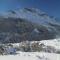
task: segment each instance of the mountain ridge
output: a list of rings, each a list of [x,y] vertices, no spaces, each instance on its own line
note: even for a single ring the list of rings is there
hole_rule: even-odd
[[[15,10],[11,10],[1,15],[3,16],[0,16],[0,37],[1,37],[0,40],[0,41],[4,43],[8,42],[6,43],[11,42],[19,42],[25,40],[30,40],[28,41],[36,40],[34,41],[39,40],[37,41],[41,40],[45,40],[52,39],[56,38],[56,36],[60,35],[59,31],[60,33],[60,25],[57,21],[56,23],[56,19],[52,17],[48,16],[48,14],[45,14],[47,13],[40,11],[42,10],[36,9],[32,8],[34,9],[29,8],[25,8],[23,9]],[[2,38],[1,36],[1,34],[3,36]],[[5,34],[2,34],[3,32]],[[6,34],[7,33],[9,34]]]

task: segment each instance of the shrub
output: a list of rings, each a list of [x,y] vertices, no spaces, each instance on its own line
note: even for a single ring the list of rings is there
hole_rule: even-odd
[[[4,51],[4,50],[3,46],[0,46],[0,55],[3,55]]]
[[[37,43],[33,42],[35,43],[31,43],[33,44],[31,45],[32,51],[41,51],[42,48],[37,41]]]

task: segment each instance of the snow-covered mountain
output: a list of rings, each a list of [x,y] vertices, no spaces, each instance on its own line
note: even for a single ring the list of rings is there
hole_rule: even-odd
[[[1,34],[5,37],[0,38],[2,39],[3,38],[2,42],[4,40],[6,40],[7,42],[6,38],[7,39],[8,36],[8,41],[10,40],[10,38],[12,42],[12,39],[16,41],[17,38],[18,41],[25,40],[41,40],[52,39],[60,36],[60,32],[59,34],[60,30],[60,22],[57,21],[55,17],[50,16],[46,13],[41,10],[34,8],[24,8],[22,9],[10,10],[1,14],[0,17],[0,24],[1,22],[0,27],[0,36]],[[13,32],[15,33],[12,33]]]

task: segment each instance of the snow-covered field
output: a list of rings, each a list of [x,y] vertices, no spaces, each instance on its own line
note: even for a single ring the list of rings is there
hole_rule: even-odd
[[[1,54],[0,59],[1,60],[60,60],[60,54],[54,53],[41,52],[19,52],[21,51],[17,52],[19,54],[15,55],[6,55],[2,56]],[[42,43],[48,46],[52,46],[56,48],[56,49],[60,49],[60,39],[56,39],[52,40],[47,40],[39,41]],[[18,44],[17,43],[17,45],[18,45]]]
[[[20,54],[16,55],[12,55],[0,56],[0,60],[60,60],[60,55],[58,54],[51,53],[39,52],[20,52]]]

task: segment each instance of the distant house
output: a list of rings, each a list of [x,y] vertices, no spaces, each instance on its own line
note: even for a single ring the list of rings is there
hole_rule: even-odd
[[[16,49],[12,47],[8,47],[10,48],[6,48],[5,51],[6,54],[16,54]]]

